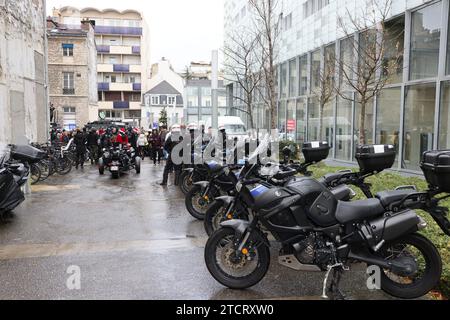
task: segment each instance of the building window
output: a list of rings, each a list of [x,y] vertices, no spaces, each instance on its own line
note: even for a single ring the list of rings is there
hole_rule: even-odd
[[[169,96],[167,97],[168,105],[174,105],[176,101],[176,97],[172,96]]]
[[[299,63],[300,61],[299,72],[299,77],[300,85],[299,83],[300,93],[299,91],[300,96],[306,95],[307,94],[308,80],[308,59],[307,55],[303,55],[305,56],[300,57]]]
[[[350,37],[345,39],[341,40],[340,45],[340,55],[339,68],[340,66],[339,75],[339,79],[340,85],[343,90],[351,90],[352,88],[350,84],[349,85],[349,80],[352,79],[353,75],[354,56],[354,37]]]
[[[352,111],[353,104],[350,100],[338,97],[336,121],[336,144],[335,148],[336,158],[341,160],[350,161],[352,156],[351,148],[352,138],[352,123],[351,121],[353,112]]]
[[[152,96],[151,99],[151,104],[154,105],[160,105],[160,97],[158,96]]]
[[[74,81],[74,73],[72,72],[64,72],[63,75],[64,82],[63,85],[63,94],[69,95],[71,94],[75,94]]]
[[[281,69],[280,72],[281,79],[280,80],[280,92],[281,96],[280,97],[281,99],[286,98],[287,98],[288,94],[288,63],[283,63],[280,68]]]
[[[439,54],[441,27],[442,3],[439,2],[412,13],[411,53],[410,74],[410,79],[413,80],[436,77],[438,73]]]
[[[211,107],[212,105],[212,91],[210,87],[203,87],[201,90],[201,96],[202,94],[201,101],[201,106],[206,107]]]
[[[199,96],[198,98],[199,92],[199,88],[195,87],[190,87],[187,90],[188,107],[197,107],[199,104]]]
[[[441,150],[450,149],[450,133],[449,129],[450,119],[450,82],[443,82],[442,87],[442,94],[440,106],[439,127],[439,144],[438,148]]]
[[[297,61],[294,59],[289,62],[289,97],[296,97],[298,93],[297,92],[297,71],[298,73],[297,66]]]
[[[354,147],[355,151],[360,144],[373,144],[373,136],[374,130],[373,126],[374,116],[374,101],[375,100],[371,99],[366,103],[364,115],[364,126],[361,125],[361,121],[362,109],[360,104],[356,103],[355,107],[354,128],[354,136],[355,142]],[[363,143],[361,140],[360,133],[363,129],[365,141]]]
[[[69,130],[74,130],[76,127],[76,109],[73,107],[66,106],[64,107],[63,108],[63,125],[64,129]]]
[[[318,124],[319,120],[319,104],[318,99],[317,97],[313,97],[308,99],[308,140],[311,141],[315,141],[319,140]]]
[[[113,56],[109,57],[109,63],[112,64],[116,64],[117,62],[117,58]]]
[[[283,19],[283,24],[284,30],[289,30],[292,26],[292,13],[289,14],[285,17]]]
[[[426,84],[411,86],[407,88],[406,95],[404,128],[404,150],[402,168],[419,171],[419,164],[423,152],[433,149],[434,128],[435,108],[436,87],[435,83]]]
[[[99,110],[99,119],[101,115],[105,115],[105,118],[109,120],[121,120],[122,118],[122,113],[121,111],[111,110]]]
[[[73,52],[74,46],[73,44],[62,44],[63,54],[63,56],[67,57],[71,57],[73,56]]]
[[[306,139],[306,99],[302,98],[297,100],[296,113],[296,127],[297,143],[301,144],[302,146]]]
[[[320,85],[320,80],[321,56],[321,52],[322,51],[318,50],[314,52],[313,52],[311,56],[312,63],[311,70],[311,91],[313,92],[318,89]]]
[[[376,132],[376,144],[387,144],[394,145],[397,155],[399,151],[399,137],[400,133],[399,131],[400,121],[401,99],[401,88],[389,88],[382,91],[377,100],[377,109]]]
[[[389,74],[390,78],[388,79],[389,83],[398,83],[402,82],[403,76],[403,66],[404,40],[405,20],[404,16],[393,20],[386,23],[386,29],[385,34],[386,38],[385,49],[385,55],[383,61],[384,70],[385,70],[389,70]],[[386,75],[386,71],[384,71],[384,75]]]

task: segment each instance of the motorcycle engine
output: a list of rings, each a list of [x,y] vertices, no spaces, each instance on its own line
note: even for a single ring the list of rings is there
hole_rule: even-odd
[[[295,250],[295,254],[297,258],[302,264],[311,265],[315,265],[319,266],[322,270],[326,270],[328,265],[332,264],[334,255],[333,249],[327,246],[327,241],[322,237],[315,234],[310,234],[306,239],[298,243],[293,246]]]

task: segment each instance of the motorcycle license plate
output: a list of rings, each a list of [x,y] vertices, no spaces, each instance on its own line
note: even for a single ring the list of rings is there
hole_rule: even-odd
[[[111,171],[119,171],[119,167],[117,166],[112,166],[111,169]]]

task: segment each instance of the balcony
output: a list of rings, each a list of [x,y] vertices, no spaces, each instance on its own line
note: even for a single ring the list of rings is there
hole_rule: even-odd
[[[98,83],[98,91],[110,91],[110,84],[108,83]]]
[[[141,91],[142,86],[141,83],[133,83],[132,90],[135,91]]]
[[[113,104],[113,108],[116,109],[128,109],[130,108],[130,104],[129,101],[114,101]]]
[[[106,45],[97,45],[97,52],[100,53],[110,53],[110,46]]]
[[[99,109],[106,110],[120,109],[141,110],[141,102],[135,101],[99,101],[98,103]]]
[[[75,95],[75,89],[73,88],[63,88],[63,95]]]
[[[98,83],[98,91],[124,91],[128,92],[135,91],[141,91],[141,84],[139,83],[126,83],[116,82],[112,83],[100,82],[102,83]]]
[[[139,46],[132,46],[132,53],[135,54],[140,54],[141,52],[141,47]]]
[[[130,72],[130,65],[124,64],[114,64],[113,67],[113,71],[116,72]]]
[[[142,28],[130,27],[124,27],[104,26],[95,26],[95,33],[97,34],[118,35],[127,35],[142,36],[143,30]]]

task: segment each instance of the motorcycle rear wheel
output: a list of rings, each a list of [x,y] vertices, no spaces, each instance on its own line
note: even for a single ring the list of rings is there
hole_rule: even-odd
[[[382,251],[383,257],[387,260],[405,257],[414,258],[418,268],[417,273],[411,276],[406,276],[399,275],[387,270],[382,270],[381,275],[381,289],[392,296],[403,299],[415,299],[425,295],[438,285],[442,272],[442,261],[439,252],[431,241],[419,234],[415,233],[406,236],[396,240],[386,245]]]

